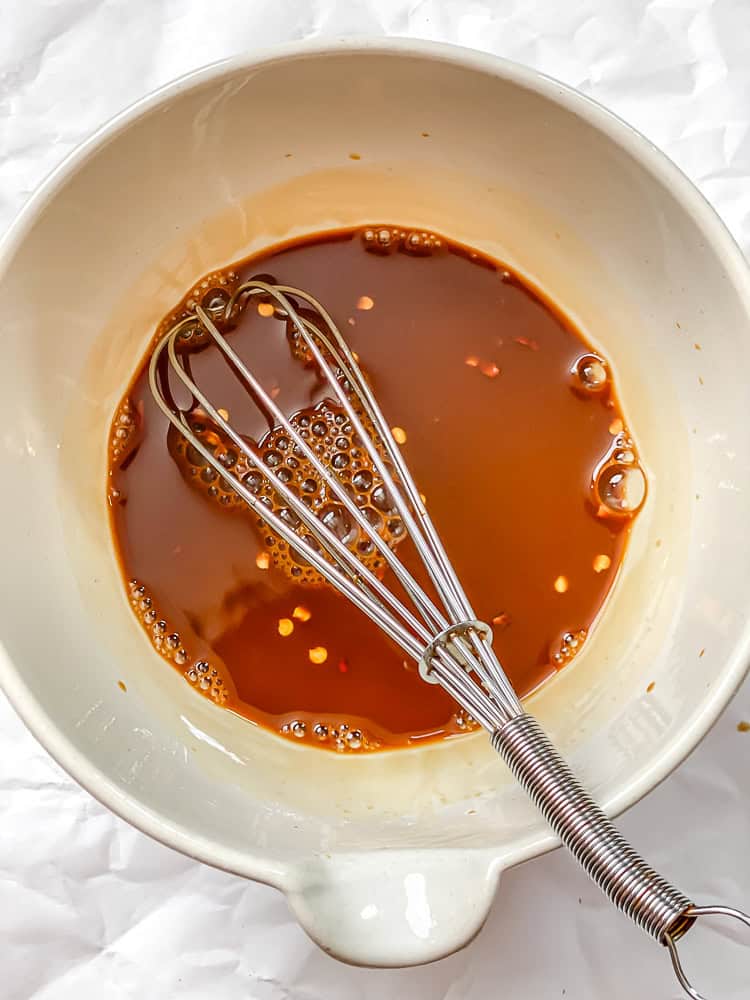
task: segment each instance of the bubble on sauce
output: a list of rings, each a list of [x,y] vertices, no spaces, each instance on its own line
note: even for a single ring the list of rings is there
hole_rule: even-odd
[[[464,708],[459,708],[453,715],[449,724],[448,729],[453,731],[462,733],[466,732],[473,731],[479,728],[479,724]]]
[[[627,519],[637,514],[646,500],[648,488],[645,472],[641,465],[634,440],[620,418],[616,418],[608,428],[614,439],[608,451],[594,472],[591,483],[591,497],[595,514],[600,518]]]
[[[339,753],[366,752],[379,749],[383,744],[377,736],[358,725],[350,724],[344,720],[324,719],[305,720],[295,717],[284,720],[278,727],[278,732],[283,736],[295,741],[305,742],[315,746],[333,750]]]
[[[367,492],[372,488],[373,482],[373,475],[368,469],[362,469],[354,474],[352,478],[352,484],[359,493],[363,493]]]
[[[340,541],[348,546],[358,537],[359,529],[346,509],[341,504],[331,503],[324,508],[320,514],[321,521],[330,532]]]
[[[395,252],[401,252],[417,256],[429,256],[442,247],[442,239],[431,231],[415,229],[402,229],[397,227],[381,226],[368,226],[361,231],[361,239],[365,249],[370,252],[383,255]]]
[[[193,320],[184,327],[179,336],[178,349],[193,351],[207,344],[211,339],[210,334],[203,328],[196,315],[196,308],[200,305],[207,313],[215,325],[221,329],[227,322],[226,309],[233,294],[239,284],[239,276],[235,270],[230,269],[223,271],[213,271],[197,282],[184,297],[178,307],[168,314],[157,328],[154,340],[154,345],[176,324],[186,320]]]
[[[579,358],[573,368],[573,388],[581,394],[585,395],[602,393],[608,387],[609,381],[608,368],[605,361],[593,354],[586,354]]]
[[[293,446],[286,431],[281,427],[269,432],[256,444],[247,441],[269,472],[265,475],[234,447],[229,447],[220,431],[201,410],[194,410],[189,419],[194,433],[228,471],[233,472],[247,489],[297,533],[316,548],[316,542],[272,480],[281,483],[319,516],[324,525],[372,571],[381,569],[381,553],[345,508],[299,447]],[[404,527],[378,473],[366,452],[357,445],[354,430],[343,409],[328,400],[292,415],[290,423],[300,434],[311,432],[321,461],[335,470],[340,480],[385,545],[394,548],[405,536]],[[226,480],[215,471],[178,431],[170,427],[167,433],[169,450],[185,481],[211,501],[230,511],[247,511],[247,504]],[[315,585],[323,583],[323,576],[303,557],[296,553],[259,518],[257,524],[264,537],[264,549],[274,566],[299,583]],[[388,514],[387,523],[379,514]]]
[[[162,617],[154,605],[154,599],[143,584],[136,578],[129,580],[128,593],[130,603],[146,634],[156,652],[165,659],[173,663],[199,692],[219,705],[223,705],[228,697],[227,680],[220,669],[206,659],[194,660],[183,643],[183,639],[180,633],[170,629],[167,619]]]
[[[556,669],[560,669],[565,666],[580,652],[587,637],[587,631],[584,627],[578,630],[565,632],[560,639],[553,647],[551,651],[550,658],[552,664]]]
[[[121,403],[116,412],[110,431],[110,457],[113,463],[121,466],[131,454],[140,439],[140,415],[136,406],[130,398],[126,397]]]
[[[225,287],[213,287],[204,293],[201,303],[203,308],[215,323],[219,322],[225,318],[225,314],[226,308],[230,300],[230,294]]]
[[[639,465],[627,465],[616,463],[606,464],[598,474],[595,486],[596,497],[601,505],[607,512],[620,516],[634,515],[642,506],[646,497],[647,487],[645,474]]]
[[[294,323],[291,319],[287,319],[286,324],[286,335],[292,356],[297,361],[305,365],[311,365],[314,361],[312,352]],[[301,309],[297,311],[304,317],[305,310]]]

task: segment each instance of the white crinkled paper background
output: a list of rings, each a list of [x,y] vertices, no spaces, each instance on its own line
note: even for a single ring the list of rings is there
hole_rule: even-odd
[[[379,972],[345,967],[317,950],[293,921],[280,894],[190,861],[128,828],[74,784],[35,742],[0,695],[0,997],[4,1000],[492,1000],[678,1000],[665,954],[610,908],[561,851],[505,874],[489,923],[471,947],[437,964],[413,970]],[[152,89],[200,65],[276,42],[317,35],[396,34],[451,41],[503,55],[558,77],[617,111],[669,154],[712,201],[746,252],[750,254],[750,3],[739,0],[339,0],[0,0],[0,229],[5,227],[43,176],[105,120]],[[695,897],[750,905],[750,733],[738,733],[737,722],[750,718],[750,687],[747,683],[703,744],[680,770],[622,819],[623,830],[649,858]],[[750,952],[731,951],[718,937],[697,935],[685,953],[710,1000],[739,1000],[750,995]]]

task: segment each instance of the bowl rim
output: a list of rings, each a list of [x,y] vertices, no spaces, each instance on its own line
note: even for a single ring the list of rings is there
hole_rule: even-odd
[[[106,144],[146,114],[182,94],[249,70],[274,64],[344,55],[412,57],[432,63],[448,64],[500,78],[535,93],[580,116],[626,152],[670,192],[698,226],[746,304],[750,318],[750,267],[736,241],[706,198],[668,156],[631,125],[587,95],[536,70],[492,54],[452,44],[402,37],[396,38],[346,37],[298,41],[257,49],[195,69],[141,97],[108,120],[61,160],[28,198],[0,240],[0,282],[36,221],[69,180]],[[124,791],[75,747],[36,700],[4,648],[0,636],[0,687],[31,733],[70,776],[108,809],[150,837],[199,861],[292,892],[294,865],[284,866],[252,851],[231,850],[197,834]],[[750,666],[750,619],[738,636],[718,681],[706,695],[701,711],[682,729],[656,763],[642,769],[600,804],[609,817],[617,816],[655,788],[697,747],[740,686]],[[486,855],[495,872],[550,850],[560,843],[556,837],[543,829],[504,851],[497,848],[470,849]]]

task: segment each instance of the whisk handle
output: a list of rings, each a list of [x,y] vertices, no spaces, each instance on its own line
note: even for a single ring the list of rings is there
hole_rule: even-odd
[[[660,943],[678,939],[692,924],[692,902],[648,865],[628,843],[580,783],[536,720],[529,715],[520,714],[492,734],[492,744],[562,842],[611,901],[645,931]]]

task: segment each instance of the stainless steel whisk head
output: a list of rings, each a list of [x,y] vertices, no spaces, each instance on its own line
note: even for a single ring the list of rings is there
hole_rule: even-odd
[[[631,848],[585,790],[534,719],[525,712],[494,652],[490,625],[478,620],[449,560],[402,454],[352,351],[324,307],[305,291],[256,278],[242,283],[217,310],[197,306],[194,313],[174,325],[158,343],[150,359],[149,380],[154,399],[171,424],[265,524],[320,575],[375,622],[417,665],[426,682],[440,684],[490,734],[491,742],[560,839],[612,901],[651,936],[668,947],[679,982],[693,1000],[704,1000],[686,978],[675,944],[700,915],[715,914],[731,916],[750,926],[750,916],[726,907],[699,907],[655,872]],[[376,530],[335,468],[323,461],[265,389],[216,324],[236,318],[254,299],[273,303],[276,317],[283,319],[350,422],[358,445],[366,452],[426,570],[435,595],[427,592]],[[391,587],[363,561],[335,528],[265,464],[259,450],[247,441],[196,384],[189,367],[190,339],[196,328],[214,343],[271,426],[283,429],[299,455],[304,457],[362,537],[374,546],[398,586]],[[168,384],[170,376],[177,378],[219,432],[272,488],[294,519],[284,519],[210,449],[195,430],[189,414],[176,406]]]

